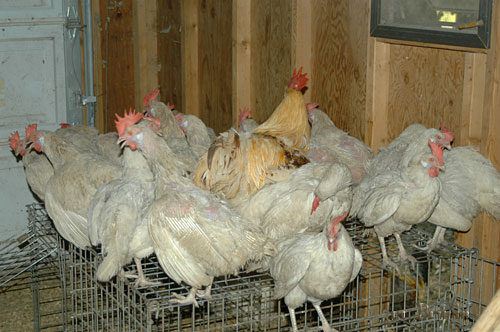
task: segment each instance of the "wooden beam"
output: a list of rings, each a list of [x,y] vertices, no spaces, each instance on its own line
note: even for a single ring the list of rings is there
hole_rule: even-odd
[[[183,29],[181,54],[182,60],[182,84],[183,88],[182,95],[183,104],[185,108],[184,112],[201,117],[200,101],[199,72],[199,61],[198,57],[199,51],[199,44],[198,40],[199,34],[199,17],[198,6],[199,2],[196,0],[185,0],[182,4],[182,11]]]
[[[367,87],[366,120],[367,118],[366,132],[365,136],[374,151],[378,151],[378,148],[387,144],[388,134],[388,111],[389,89],[389,82],[390,68],[389,64],[390,54],[390,44],[378,42],[370,38],[368,49]]]
[[[232,9],[233,15],[232,30],[233,40],[232,55],[233,59],[232,64],[232,82],[233,86],[232,103],[232,124],[237,129],[238,123],[239,110],[246,108],[253,110],[255,105],[252,104],[251,59],[251,27],[252,17],[251,12],[252,4],[251,0],[245,1],[233,0]]]
[[[135,70],[134,74],[135,86],[135,106],[137,110],[142,109],[142,101],[144,96],[149,92],[157,88],[159,83],[158,76],[157,29],[157,0],[135,0],[133,9],[134,17],[134,62]]]
[[[312,1],[296,0],[292,8],[293,12],[292,39],[292,62],[292,67],[297,69],[303,66],[303,72],[307,73],[309,79],[308,88],[305,92],[304,97],[306,101],[311,100],[314,82],[314,75],[312,65],[313,40],[312,15]]]
[[[484,100],[486,71],[486,63],[487,55],[478,53],[466,53],[465,60],[463,94],[462,106],[460,142],[455,142],[455,145],[467,145],[472,146],[479,150],[481,142],[482,122],[482,117]]]

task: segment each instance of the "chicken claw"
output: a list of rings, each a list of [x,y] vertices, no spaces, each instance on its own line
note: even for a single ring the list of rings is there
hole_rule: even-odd
[[[405,249],[400,236],[398,233],[394,233],[394,238],[395,236],[398,245],[399,251],[398,259],[400,263],[402,263],[406,261],[410,261],[413,270],[414,269],[417,262],[415,258],[407,253]]]
[[[192,304],[197,308],[199,308],[199,304],[196,300],[195,296],[198,290],[195,288],[191,288],[187,296],[183,296],[176,293],[172,293],[172,295],[176,298],[174,299],[169,300],[170,303],[183,304]]]
[[[432,238],[428,241],[426,246],[422,247],[419,246],[415,244],[412,246],[420,250],[425,251],[429,253],[438,247],[444,241],[444,237],[447,229],[440,226],[437,226],[434,234]]]
[[[384,269],[389,266],[390,267],[395,271],[397,275],[401,275],[398,265],[386,256],[387,257],[383,257],[382,266],[383,270]]]
[[[322,325],[321,329],[325,332],[338,332],[338,330],[331,328],[323,313],[319,304],[313,304],[313,305],[317,312],[321,321]]]
[[[212,285],[208,285],[204,291],[198,290],[196,292],[196,296],[200,297],[198,298],[206,299],[208,300],[212,298],[211,293],[211,289]]]
[[[383,260],[382,263],[382,268],[384,269],[388,266],[392,267],[396,272],[398,275],[402,275],[400,273],[399,267],[393,261],[389,259],[386,248],[384,238],[383,236],[380,236],[378,237],[381,248]]]

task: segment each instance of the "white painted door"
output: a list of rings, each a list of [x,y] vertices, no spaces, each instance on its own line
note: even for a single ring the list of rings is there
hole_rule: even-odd
[[[11,132],[18,130],[23,137],[24,129],[28,124],[37,123],[41,129],[55,130],[60,122],[82,123],[82,108],[80,104],[81,88],[80,32],[72,26],[78,16],[78,0],[0,0],[0,241],[26,231],[27,222],[26,205],[36,201],[26,183],[22,162],[17,162],[8,144],[8,138]]]

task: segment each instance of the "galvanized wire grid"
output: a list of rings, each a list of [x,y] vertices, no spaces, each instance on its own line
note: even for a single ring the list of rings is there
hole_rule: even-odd
[[[33,255],[36,257],[35,263],[31,268],[31,287],[33,302],[34,326],[34,331],[55,332],[67,330],[68,305],[69,295],[65,288],[66,283],[65,281],[66,275],[60,272],[65,272],[60,267],[65,265],[66,255],[61,255],[59,242],[62,241],[48,217],[42,205],[37,204],[28,205],[28,227],[30,236]],[[38,258],[43,256],[43,259]]]
[[[403,235],[403,240],[409,253],[417,258],[418,263],[414,269],[402,265],[400,275],[382,269],[380,248],[376,237],[362,237],[364,229],[356,220],[345,225],[352,237],[355,245],[363,253],[364,261],[361,273],[338,298],[323,302],[322,308],[332,327],[344,331],[468,331],[498,287],[498,263],[479,259],[476,251],[465,249],[451,243],[446,243],[429,255],[414,248],[410,244],[422,244],[429,238],[428,234],[415,229]],[[273,280],[267,273],[247,273],[215,279],[210,300],[199,299],[199,309],[189,305],[179,305],[168,302],[173,298],[173,293],[186,294],[189,287],[176,284],[165,275],[154,256],[142,262],[145,274],[150,280],[163,282],[160,286],[135,288],[132,282],[118,277],[108,283],[95,282],[95,272],[102,258],[97,249],[81,250],[62,240],[58,243],[62,257],[60,269],[67,272],[66,286],[72,298],[68,306],[70,329],[74,331],[284,331],[290,330],[290,322],[287,308],[284,303],[273,299]],[[299,329],[307,331],[317,331],[320,324],[313,305],[307,304],[295,311]],[[399,254],[394,239],[387,239],[386,244],[390,258],[394,258]],[[125,267],[126,272],[134,269],[133,265]],[[496,276],[491,280],[485,275]]]

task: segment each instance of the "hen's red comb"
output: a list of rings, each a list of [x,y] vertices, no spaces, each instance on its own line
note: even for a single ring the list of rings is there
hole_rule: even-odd
[[[152,115],[149,114],[145,116],[144,119],[147,120],[154,122],[158,127],[159,129],[160,125],[160,120],[157,118],[152,116]]]
[[[311,103],[306,103],[306,110],[309,111],[318,107],[319,105],[318,103],[310,102]]]
[[[174,110],[175,109],[175,105],[174,104],[170,104],[170,102],[167,102],[167,106],[170,110]]]
[[[442,122],[440,125],[440,129],[444,136],[447,142],[450,143],[453,141],[454,137],[454,132],[449,130],[449,129],[444,126]]]
[[[20,140],[20,136],[18,131],[13,132],[9,138],[10,146],[14,151],[15,152],[19,145]]]
[[[295,69],[294,70],[293,75],[287,88],[291,88],[295,90],[299,91],[306,86],[306,84],[308,81],[307,74],[305,74],[301,75],[302,70],[302,66],[297,73]]]
[[[347,216],[347,212],[344,212],[341,216],[334,218],[331,223],[332,225],[336,225],[343,221]]]
[[[37,124],[31,124],[26,127],[25,132],[26,137],[25,139],[27,143],[31,138],[31,135],[37,131]]]
[[[152,100],[156,99],[159,93],[159,89],[158,88],[146,94],[143,100],[143,107],[145,107],[149,105]]]
[[[430,141],[428,143],[431,149],[433,155],[437,157],[438,161],[443,164],[444,164],[443,156],[443,152],[444,148],[441,144]]]
[[[239,122],[247,118],[253,113],[250,109],[246,108],[242,110],[240,108],[239,113],[240,113],[238,118]]]
[[[60,124],[60,128],[67,128],[71,127],[71,124],[67,123],[60,123],[59,126]]]
[[[122,136],[127,128],[133,125],[139,121],[144,117],[142,113],[136,113],[135,108],[134,110],[130,109],[128,115],[126,109],[124,112],[124,116],[122,117],[115,113],[117,120],[115,120],[115,125],[117,129],[119,136]]]

